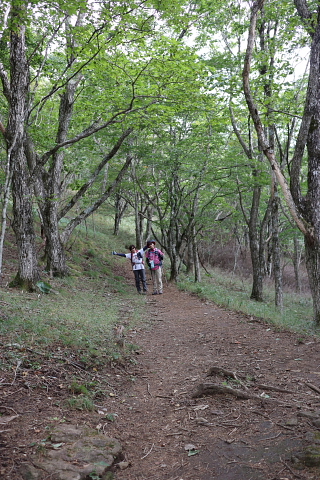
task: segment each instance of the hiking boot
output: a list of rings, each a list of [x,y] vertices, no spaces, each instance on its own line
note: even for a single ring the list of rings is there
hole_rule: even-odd
[[[152,295],[157,295],[158,294],[157,290],[156,292],[153,292]]]

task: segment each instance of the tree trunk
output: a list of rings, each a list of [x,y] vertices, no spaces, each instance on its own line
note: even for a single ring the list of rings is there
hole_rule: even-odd
[[[179,259],[175,248],[169,247],[168,248],[168,253],[170,260],[170,274],[169,281],[176,281],[179,273]]]
[[[154,209],[152,206],[148,206],[147,209],[147,214],[146,212],[147,219],[145,231],[145,238],[146,240],[150,238],[152,229],[152,220]]]
[[[187,275],[193,273],[194,271],[194,260],[193,247],[193,243],[188,238],[187,250],[186,269],[186,273]]]
[[[52,159],[52,165],[48,173],[48,178],[46,184],[45,198],[39,203],[42,216],[46,239],[46,247],[45,251],[47,263],[47,270],[51,272],[54,276],[63,277],[69,274],[67,266],[64,246],[61,239],[59,229],[59,216],[58,211],[61,194],[61,178],[64,160],[64,151],[58,151],[53,154]],[[56,140],[57,144],[63,142],[67,137],[72,116],[75,92],[77,87],[78,81],[70,81],[66,87],[65,91],[61,97],[59,116],[59,126]]]
[[[283,293],[282,280],[281,257],[281,251],[279,235],[279,199],[277,191],[276,181],[274,178],[274,193],[272,201],[272,216],[271,214],[272,222],[272,248],[273,270],[275,286],[275,303],[276,307],[283,308]]]
[[[141,248],[143,245],[143,220],[140,213],[140,194],[136,193],[134,197],[135,205],[134,203],[135,221],[135,241],[137,248]]]
[[[12,226],[15,233],[17,243],[19,264],[17,275],[11,285],[21,287],[30,291],[35,290],[36,283],[40,278],[36,252],[32,205],[32,189],[26,156],[24,150],[25,124],[27,116],[29,85],[29,69],[26,56],[24,17],[24,8],[20,1],[13,1],[11,17],[15,29],[11,32],[10,52],[11,56],[10,89],[10,106],[7,131],[7,143],[12,161],[12,174],[13,212],[14,218]]]
[[[306,265],[310,287],[312,294],[313,303],[314,319],[316,325],[320,325],[320,250],[319,241],[315,242],[313,237],[308,238],[306,235],[305,239]]]
[[[195,236],[193,236],[193,246],[194,264],[195,282],[196,283],[201,281],[201,275],[200,264],[199,259],[198,248]]]
[[[2,275],[3,250],[3,248],[6,230],[7,214],[7,208],[9,203],[12,177],[12,173],[11,151],[8,151],[8,156],[6,168],[6,178],[4,188],[3,204],[2,213],[1,227],[0,246],[0,278]]]
[[[299,271],[300,261],[299,244],[297,236],[295,234],[294,239],[294,245],[293,262],[295,278],[295,290],[297,293],[301,293],[301,284]]]
[[[264,301],[263,300],[263,289],[264,267],[264,261],[262,264],[260,259],[264,256],[260,254],[262,246],[260,241],[260,237],[258,227],[258,218],[261,190],[261,186],[256,186],[253,193],[249,224],[249,237],[253,279],[252,280],[252,289],[250,299],[260,302]]]
[[[117,192],[115,198],[115,212],[114,229],[113,233],[116,237],[118,235],[120,226],[123,216],[124,213],[127,206],[127,203],[123,198],[120,193]]]
[[[65,253],[63,244],[62,244],[58,227],[57,208],[57,202],[55,201],[50,202],[48,197],[46,199],[45,206],[41,211],[43,222],[46,242],[45,243],[45,248],[46,268],[50,275],[58,277],[63,277],[68,275],[69,271],[67,266]]]
[[[26,164],[26,158],[24,154],[22,142],[18,141],[12,151],[12,156],[14,160],[13,169],[12,189],[13,193],[13,213],[14,219],[12,225],[16,239],[18,251],[19,266],[17,275],[10,286],[18,286],[28,291],[34,291],[36,288],[36,283],[40,278],[35,243],[35,237],[32,206],[32,189],[30,182],[29,173]]]
[[[319,74],[320,66],[320,9],[318,5],[318,15],[317,19],[318,23],[312,31],[312,40],[310,56],[310,71],[306,102],[304,115],[310,116],[310,122],[308,130],[307,142],[308,164],[308,189],[303,206],[304,217],[307,222],[307,231],[305,235],[306,263],[313,301],[314,313],[314,320],[316,325],[320,326],[320,177],[319,173],[320,169],[320,78]]]
[[[61,195],[62,176],[64,161],[64,150],[60,150],[53,153],[52,158],[52,164],[49,170],[46,186],[45,198],[40,203],[40,208],[42,216],[46,239],[46,251],[47,269],[55,276],[63,277],[69,274],[64,247],[59,230],[59,221],[60,217],[58,212]],[[59,109],[59,121],[56,139],[57,144],[62,143],[67,139],[73,114],[75,95],[78,85],[81,79],[81,75],[79,74],[69,80],[61,97]],[[67,35],[67,46],[70,50],[70,54],[69,61],[70,65],[77,63],[73,53],[73,49],[76,45],[74,38],[68,31],[70,24],[70,18],[66,18],[65,24]],[[78,14],[76,22],[78,26],[82,25],[83,15],[80,11]]]

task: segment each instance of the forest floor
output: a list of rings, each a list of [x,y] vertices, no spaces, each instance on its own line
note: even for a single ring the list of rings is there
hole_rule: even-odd
[[[174,285],[165,285],[164,294],[153,296],[149,293],[145,298],[145,310],[141,325],[131,328],[126,327],[125,317],[130,313],[130,303],[123,308],[124,344],[137,346],[126,360],[101,366],[94,372],[84,372],[76,360],[68,362],[41,357],[34,351],[25,352],[28,359],[14,369],[0,372],[1,413],[0,438],[0,479],[5,480],[20,480],[19,465],[43,453],[48,428],[55,422],[67,422],[88,425],[118,439],[122,445],[123,455],[113,473],[115,480],[269,480],[320,479],[320,468],[311,465],[319,463],[320,447],[320,341],[316,338],[279,330],[259,319],[250,317],[218,307],[214,304],[177,289]],[[70,381],[75,374],[100,382],[106,389],[95,411],[65,409],[62,402],[70,393]],[[132,271],[126,280],[133,284]]]

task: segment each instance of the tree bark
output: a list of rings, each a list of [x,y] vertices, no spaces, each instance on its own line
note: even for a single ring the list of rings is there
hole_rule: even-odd
[[[6,131],[7,144],[12,162],[12,176],[13,210],[14,219],[12,225],[17,241],[19,265],[17,274],[11,285],[18,286],[30,291],[35,290],[36,284],[40,277],[36,252],[32,204],[32,186],[24,148],[25,130],[28,108],[29,80],[29,68],[26,56],[24,16],[26,7],[19,1],[12,1],[11,19],[13,27],[10,40],[10,85],[8,125]]]
[[[314,314],[315,324],[320,325],[320,79],[319,75],[320,61],[320,19],[315,31],[311,47],[309,84],[306,105],[306,110],[311,112],[311,120],[307,140],[308,166],[308,189],[305,201],[305,217],[308,223],[308,231],[305,237],[306,259],[306,263],[313,300]]]
[[[295,278],[295,289],[297,293],[301,293],[301,283],[299,270],[300,260],[301,254],[300,256],[299,248],[299,244],[297,236],[295,235],[293,240],[294,244],[293,261],[294,270]]]
[[[259,172],[256,168],[252,168],[252,176],[256,181],[253,188],[250,213],[249,219],[248,219],[242,204],[241,193],[239,193],[241,207],[244,218],[248,227],[248,231],[252,270],[252,287],[250,299],[260,302],[263,302],[263,282],[265,275],[264,244],[264,241],[262,233],[262,225],[259,225],[259,214],[262,186],[258,184],[257,177]],[[253,161],[253,156],[252,149],[247,145],[238,129],[234,116],[233,111],[230,104],[229,109],[233,129],[248,159]],[[258,160],[261,160],[260,155]]]
[[[271,209],[272,209],[271,221],[272,225],[272,249],[273,271],[275,286],[275,303],[276,307],[283,308],[283,284],[282,280],[281,257],[281,250],[279,234],[279,200],[276,182],[274,178],[272,205]]]
[[[195,233],[194,231],[193,239],[193,243],[192,241],[193,247],[194,265],[195,283],[200,282],[201,282],[201,274],[199,258],[198,247],[196,239]]]
[[[264,269],[264,261],[261,265],[261,259],[264,259],[264,255],[261,255],[261,245],[259,232],[257,227],[259,208],[261,192],[261,186],[255,186],[252,199],[252,204],[250,213],[249,226],[249,231],[250,251],[251,255],[253,279],[252,284],[252,289],[250,299],[260,302],[264,301],[263,300],[263,279],[265,274]]]
[[[186,265],[186,274],[188,275],[193,273],[194,271],[194,264],[193,243],[189,241],[188,240],[186,251],[186,255],[187,255],[185,263]]]
[[[117,192],[115,196],[115,212],[114,229],[113,233],[116,237],[118,235],[120,226],[123,216],[125,210],[127,206],[127,202],[121,195],[121,193]]]

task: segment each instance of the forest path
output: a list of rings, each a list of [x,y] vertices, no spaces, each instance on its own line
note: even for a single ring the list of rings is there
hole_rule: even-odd
[[[146,307],[149,326],[130,333],[126,340],[139,345],[141,349],[136,363],[128,372],[131,378],[122,391],[118,390],[117,407],[118,419],[112,432],[122,443],[128,468],[116,472],[116,480],[267,480],[320,479],[320,471],[295,462],[306,447],[317,442],[320,396],[306,384],[320,387],[319,340],[279,330],[252,317],[228,311],[193,295],[179,291],[172,285],[167,285],[163,295],[146,296]],[[211,393],[207,386],[198,387],[209,382],[217,386],[231,386],[232,393]],[[218,367],[210,378],[206,375],[212,367]],[[236,395],[239,391],[251,398],[245,399]],[[224,376],[229,372],[234,373],[234,378]],[[196,395],[200,387],[205,395]]]
[[[54,352],[35,349],[26,349],[14,343],[10,344],[4,339],[0,355],[3,365],[18,358],[23,361],[1,371],[0,478],[4,480],[22,480],[21,467],[27,462],[32,463],[51,448],[49,431],[60,425],[88,427],[121,442],[123,458],[113,469],[113,479],[121,480],[320,480],[320,373],[319,338],[279,330],[260,320],[219,307],[194,295],[179,291],[175,285],[165,285],[164,295],[139,297],[144,306],[141,321],[134,323],[133,305],[112,288],[109,279],[104,294],[99,299],[94,291],[94,301],[106,302],[112,294],[120,307],[119,325],[124,325],[126,358],[110,361],[110,352],[88,358],[85,364],[81,359],[81,352],[61,348]],[[71,407],[70,401],[85,401],[87,395],[75,394],[71,387],[75,383],[94,392],[94,409]],[[117,269],[134,290],[132,272],[124,266]]]

